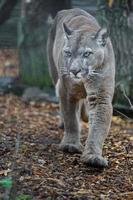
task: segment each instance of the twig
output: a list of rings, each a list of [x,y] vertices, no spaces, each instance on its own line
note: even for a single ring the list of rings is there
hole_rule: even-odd
[[[115,111],[122,116],[129,120],[131,120],[131,118],[130,118],[126,115],[123,113],[119,111],[115,108],[114,109]]]
[[[14,159],[12,165],[11,171],[13,172],[15,168],[17,159],[18,157],[19,150],[20,144],[20,135],[18,132],[16,139],[15,148],[15,152]]]
[[[129,98],[126,93],[123,85],[121,83],[120,87],[122,91],[124,96],[128,101],[131,108],[133,111],[133,104],[132,104],[130,99]]]

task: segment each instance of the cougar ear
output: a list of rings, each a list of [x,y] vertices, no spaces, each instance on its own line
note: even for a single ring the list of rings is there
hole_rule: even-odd
[[[73,31],[69,28],[68,27],[64,22],[63,25],[64,32],[67,38],[69,38],[72,34]]]
[[[106,44],[106,43],[108,36],[108,32],[106,28],[102,28],[99,30],[98,31],[95,36],[95,38],[98,44],[102,46],[105,46]]]

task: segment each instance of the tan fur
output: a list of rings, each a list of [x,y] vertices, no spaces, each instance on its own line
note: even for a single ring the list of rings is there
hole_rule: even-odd
[[[101,29],[96,19],[86,12],[80,9],[72,9],[68,10],[65,10],[58,12],[49,34],[47,47],[50,73],[53,81],[56,87],[56,92],[59,97],[62,120],[63,120],[65,128],[64,132],[64,136],[60,145],[60,148],[64,151],[73,153],[82,151],[82,146],[80,142],[80,116],[87,122],[89,117],[89,132],[85,147],[81,158],[83,162],[89,165],[100,167],[106,167],[107,163],[106,159],[102,157],[102,149],[104,141],[108,133],[110,127],[112,112],[112,101],[114,90],[115,64],[113,49],[109,38],[105,29]]]

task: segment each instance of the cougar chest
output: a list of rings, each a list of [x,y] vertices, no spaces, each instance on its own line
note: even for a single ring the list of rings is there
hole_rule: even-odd
[[[70,99],[79,100],[85,98],[86,98],[86,92],[84,86],[82,82],[78,83],[73,84],[73,83],[69,85],[67,85],[67,90],[66,91],[70,97]]]

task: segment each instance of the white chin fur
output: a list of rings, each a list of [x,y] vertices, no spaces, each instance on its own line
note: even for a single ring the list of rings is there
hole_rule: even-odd
[[[73,78],[76,76],[71,72],[70,73],[70,77]]]
[[[77,75],[78,78],[82,78],[82,75],[80,71]]]

